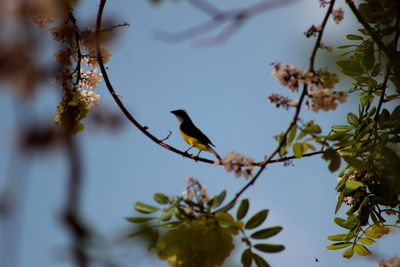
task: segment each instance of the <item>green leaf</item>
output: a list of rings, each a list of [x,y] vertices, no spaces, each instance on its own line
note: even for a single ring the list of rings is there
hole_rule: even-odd
[[[352,242],[339,242],[337,243],[336,243],[326,246],[327,249],[331,250],[335,250],[347,247],[353,244]]]
[[[236,214],[236,219],[239,220],[240,220],[246,216],[249,208],[249,200],[247,199],[243,199],[240,204]]]
[[[168,210],[161,215],[160,218],[161,221],[167,221],[171,219],[173,214],[174,214],[174,209],[170,209]]]
[[[254,239],[265,239],[273,236],[279,233],[283,228],[280,226],[275,226],[277,227],[272,227],[263,229],[253,233],[250,237]]]
[[[370,238],[360,238],[358,241],[366,245],[370,245],[376,242],[372,239]]]
[[[253,255],[252,255],[257,267],[270,267],[270,266],[262,257],[258,255],[253,253]]]
[[[234,207],[235,203],[236,202],[229,202],[228,204],[222,207],[216,211],[215,212],[215,213],[222,212],[227,212]]]
[[[155,193],[153,196],[154,200],[160,204],[168,204],[169,202],[169,197],[162,193]]]
[[[352,191],[356,190],[357,189],[362,186],[363,186],[363,183],[359,181],[353,181],[347,180],[346,183],[346,188]]]
[[[339,169],[341,160],[339,154],[334,149],[330,148],[329,148],[323,153],[322,158],[325,160],[330,162],[328,167],[331,172],[334,172]]]
[[[262,224],[265,220],[268,214],[269,210],[265,209],[263,210],[262,210],[257,213],[250,218],[245,225],[245,229],[253,229],[257,227]]]
[[[140,202],[136,202],[135,204],[134,202],[134,207],[138,212],[147,214],[149,213],[153,213],[159,211],[159,208],[153,206]]]
[[[370,23],[374,24],[379,22],[382,18],[382,13],[381,15],[382,10],[380,6],[375,3],[363,3],[358,6],[361,16],[369,23]]]
[[[128,218],[124,218],[128,221],[134,223],[142,223],[147,222],[156,218],[148,217],[126,217]]]
[[[339,49],[346,49],[351,47],[355,47],[358,45],[342,45],[344,46],[340,46],[336,47]]]
[[[221,205],[224,200],[226,196],[226,190],[223,190],[218,196],[214,197],[212,201],[211,200],[211,205],[210,205],[212,209],[215,208],[216,208]]]
[[[295,143],[293,146],[294,157],[295,156],[297,158],[301,157],[304,153],[303,147],[302,143]]]
[[[363,245],[357,244],[354,247],[355,251],[361,256],[371,255],[371,253],[368,249],[368,248]]]
[[[372,70],[371,73],[372,76],[375,77],[379,74],[381,69],[381,65],[378,63],[376,64],[375,65]]]
[[[281,251],[285,249],[286,248],[282,245],[263,244],[257,244],[253,246],[258,250],[267,253],[276,253]]]
[[[367,170],[369,169],[367,163],[364,161],[354,157],[348,156],[343,156],[344,160],[351,166],[357,169],[362,170]]]
[[[337,217],[335,217],[334,220],[335,223],[340,226],[347,229],[352,230],[356,225],[356,223],[351,220],[347,220]]]
[[[347,34],[349,35],[346,35],[346,38],[349,40],[363,40],[363,37],[358,35],[351,34]]]
[[[294,139],[296,135],[297,129],[296,125],[293,125],[290,130],[288,136],[287,143],[289,146]]]
[[[364,232],[364,236],[366,236],[370,238],[379,238],[383,235],[381,233],[374,230],[374,229],[370,229]]]
[[[354,248],[352,247],[347,249],[343,252],[342,256],[346,258],[351,258],[354,254]]]
[[[345,236],[347,235],[345,234],[338,234],[336,235],[331,235],[327,237],[328,240],[333,241],[343,241]]]
[[[355,127],[359,126],[358,125],[358,119],[356,115],[350,112],[347,115],[347,120],[349,124]]]
[[[241,256],[241,262],[243,266],[244,267],[250,267],[252,262],[252,254],[249,248],[245,249],[247,250],[244,250]]]
[[[359,61],[351,60],[339,60],[341,61],[337,61],[337,65],[342,68],[342,72],[347,75],[352,77],[361,75],[365,72],[364,71]]]
[[[352,126],[342,125],[334,125],[330,127],[332,128],[331,129],[335,132],[347,132],[352,130],[353,128]]]
[[[344,197],[344,192],[342,191],[339,196],[338,201],[335,208],[335,214],[338,212],[341,207],[343,203]]]
[[[157,226],[164,228],[173,228],[181,224],[183,222],[177,221],[174,222],[164,223]]]

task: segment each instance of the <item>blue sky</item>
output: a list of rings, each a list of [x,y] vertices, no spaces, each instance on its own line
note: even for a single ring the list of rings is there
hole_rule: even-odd
[[[167,143],[184,151],[188,148],[179,135],[177,122],[170,110],[185,108],[196,124],[212,141],[221,155],[234,151],[260,160],[274,149],[276,143],[273,137],[285,129],[293,114],[268,103],[267,98],[273,92],[294,96],[272,77],[270,63],[277,61],[306,68],[315,38],[308,39],[302,34],[312,25],[321,23],[324,10],[320,8],[318,1],[300,1],[287,7],[274,9],[250,20],[225,43],[217,46],[195,47],[192,40],[172,44],[154,39],[155,30],[178,31],[207,20],[204,14],[181,1],[167,1],[159,6],[152,6],[146,1],[131,1],[113,0],[106,4],[105,15],[113,18],[116,23],[127,21],[131,26],[120,29],[118,39],[111,47],[113,56],[107,65],[111,82],[124,103],[134,116],[156,136],[162,138],[172,131]],[[128,123],[122,131],[115,133],[89,127],[78,135],[84,166],[84,180],[82,214],[103,238],[110,240],[130,225],[122,218],[135,215],[131,204],[137,201],[153,203],[152,194],[159,191],[172,196],[181,194],[185,186],[184,177],[197,177],[214,195],[226,188],[230,199],[246,182],[243,178],[237,179],[220,167],[189,160],[156,145]],[[269,166],[256,183],[242,195],[251,201],[250,214],[267,207],[270,211],[264,227],[282,225],[285,230],[271,239],[272,243],[284,244],[286,248],[283,252],[265,257],[272,266],[374,266],[377,259],[392,257],[396,251],[399,235],[395,233],[384,238],[370,248],[377,253],[375,258],[355,256],[352,260],[342,259],[340,251],[329,251],[324,248],[329,243],[325,236],[343,232],[333,221],[336,198],[336,174],[328,172],[326,162],[318,156],[308,159],[295,160],[292,168],[278,164]],[[67,174],[66,157],[59,149],[43,156],[39,154],[18,158],[27,169],[21,176],[24,185],[21,189],[20,232],[21,244],[18,259],[18,267],[33,266],[46,267],[73,266],[64,258],[69,239],[61,225],[59,218],[63,205]],[[13,105],[15,100],[9,91],[0,91],[0,114],[7,114],[0,128],[0,138],[7,141],[0,144],[0,186],[4,185],[13,144],[15,119]],[[114,253],[113,259],[128,266],[167,266],[136,244]],[[303,110],[300,116],[306,121],[313,119],[327,132],[330,125],[344,122],[346,113],[357,109],[354,99],[350,98],[348,102],[340,106],[337,111],[315,113]],[[39,94],[32,105],[35,112],[27,118],[34,120],[40,118],[53,120],[57,99],[54,88],[50,87]],[[348,21],[338,26],[330,19],[324,43],[337,46],[345,42],[343,36],[352,26],[353,19],[346,9],[345,17]],[[86,0],[76,7],[76,16],[83,25],[94,23],[98,2]],[[101,95],[101,105],[119,112],[102,82],[96,92]],[[242,0],[216,2],[221,7],[242,7]],[[337,89],[349,90],[349,85],[341,82]],[[240,257],[237,251],[231,262]],[[203,152],[203,156],[214,157]]]

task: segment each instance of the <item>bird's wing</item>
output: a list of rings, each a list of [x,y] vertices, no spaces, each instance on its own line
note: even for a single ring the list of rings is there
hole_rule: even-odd
[[[180,126],[181,131],[182,131],[188,135],[195,138],[199,140],[202,144],[215,146],[208,137],[204,134],[191,122],[183,122]]]

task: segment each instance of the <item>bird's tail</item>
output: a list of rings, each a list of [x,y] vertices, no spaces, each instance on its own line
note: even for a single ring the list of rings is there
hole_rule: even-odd
[[[209,147],[209,151],[215,155],[220,162],[222,159],[216,151],[210,146]]]

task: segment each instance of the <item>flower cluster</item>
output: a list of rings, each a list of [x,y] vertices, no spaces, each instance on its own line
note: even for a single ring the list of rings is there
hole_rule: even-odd
[[[333,18],[336,24],[339,24],[344,18],[344,10],[341,8],[339,8],[334,10],[333,9],[332,14]]]
[[[89,110],[94,106],[99,104],[100,100],[100,95],[97,94],[92,91],[81,90],[80,93],[85,101],[87,106]]]
[[[282,107],[286,109],[287,109],[290,107],[297,107],[298,105],[298,101],[296,98],[295,100],[289,99],[289,98],[276,93],[272,93],[268,98],[271,104],[272,102],[277,108]]]
[[[72,43],[74,33],[77,31],[77,27],[66,22],[56,26],[50,28],[50,32],[53,40],[58,41],[62,43],[66,43],[68,44]]]
[[[72,133],[76,133],[83,129],[82,121],[91,109],[100,102],[100,96],[93,91],[98,87],[102,75],[94,67],[98,66],[97,47],[97,35],[95,29],[91,27],[83,30],[78,29],[72,16],[68,16],[63,22],[50,28],[51,37],[62,44],[62,48],[54,54],[54,61],[60,63],[63,67],[57,75],[56,81],[61,81],[61,86],[63,93],[63,97],[57,109],[58,113],[55,119],[56,122]],[[99,43],[102,45],[112,39],[110,31],[102,29],[99,35]],[[100,47],[103,64],[107,62],[111,56],[111,52],[106,47]],[[72,118],[72,122],[68,122],[65,118]],[[75,68],[70,67],[75,63]],[[40,20],[37,25],[41,25]]]
[[[343,103],[346,101],[347,95],[345,92],[337,92],[330,90],[332,89],[324,88],[318,88],[320,89],[312,90],[308,90],[308,95],[310,98],[312,103],[311,104],[307,103],[309,107],[311,107],[313,111],[317,112],[320,110],[327,111],[331,110],[335,110],[338,104],[338,102]]]
[[[361,187],[355,191],[352,192],[351,195],[348,195],[343,198],[343,202],[350,206],[363,200],[366,195],[365,188]],[[347,178],[347,181],[363,181],[366,174],[366,172],[358,170],[354,170]],[[343,178],[344,177],[339,177],[337,179],[339,183]]]
[[[283,85],[289,87],[289,89],[295,92],[298,91],[301,84],[306,85],[308,90],[307,94],[311,101],[311,103],[307,102],[307,106],[313,109],[313,111],[317,112],[321,110],[327,111],[336,109],[338,102],[342,103],[346,101],[347,93],[343,92],[336,92],[331,90],[339,80],[337,75],[329,72],[325,69],[321,69],[315,72],[311,72],[307,70],[299,70],[296,66],[279,63],[272,63],[275,69],[272,73],[280,82]],[[277,94],[275,94],[269,97],[271,102],[278,106],[295,106],[299,104],[295,102]]]
[[[182,193],[188,200],[192,201],[196,198],[196,202],[208,203],[212,201],[213,197],[210,197],[207,192],[207,188],[200,183],[198,179],[191,177],[187,177],[184,179],[188,184],[185,189]],[[193,212],[193,207],[189,206],[185,206],[186,207],[184,209],[185,213],[189,214]]]
[[[309,78],[309,72],[306,70],[300,70],[294,65],[289,64],[289,65],[277,62],[275,63],[270,64],[273,65],[275,69],[272,73],[272,76],[275,76],[283,86],[287,86],[291,90],[295,92],[297,92],[299,88],[299,85],[303,83],[303,84],[308,83],[307,81]]]
[[[97,87],[100,81],[100,77],[103,75],[100,73],[95,69],[92,70],[89,70],[85,72],[84,73],[82,69],[81,72],[81,80],[79,85],[81,90],[85,89],[83,88],[89,88],[87,89],[93,90]]]
[[[377,267],[399,267],[400,265],[400,256],[396,256],[392,258],[388,261],[381,260],[378,265]]]
[[[254,167],[253,162],[254,164],[254,159],[253,157],[249,157],[247,158],[242,155],[238,153],[233,152],[229,152],[226,157],[221,160],[221,163],[225,166],[225,170],[228,172],[234,172],[236,177],[238,178],[241,176],[245,176],[243,177],[248,178],[252,176],[252,172]]]

